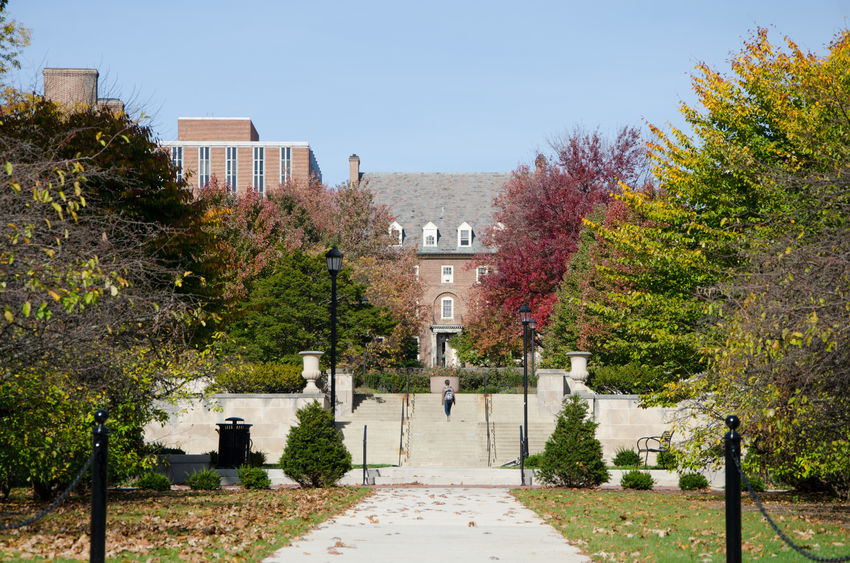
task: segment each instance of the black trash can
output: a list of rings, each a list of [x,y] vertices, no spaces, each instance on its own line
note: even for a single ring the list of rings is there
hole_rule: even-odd
[[[237,468],[248,463],[251,444],[250,437],[250,430],[251,424],[245,424],[243,419],[239,417],[228,417],[225,423],[217,423],[219,436],[218,462],[217,468]]]

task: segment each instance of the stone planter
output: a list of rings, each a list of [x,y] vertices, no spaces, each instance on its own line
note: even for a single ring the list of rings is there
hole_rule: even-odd
[[[210,468],[210,454],[165,454],[156,456],[158,460],[154,471],[166,475],[172,483],[185,483],[188,477],[193,473],[203,471]]]
[[[430,389],[431,393],[441,393],[445,387],[445,380],[448,379],[453,390],[456,395],[459,391],[459,378],[455,376],[432,376],[430,379]]]
[[[302,391],[303,394],[321,393],[315,382],[321,375],[319,367],[319,360],[323,353],[322,351],[303,351],[298,353],[303,357],[303,366],[302,376],[308,383]]]

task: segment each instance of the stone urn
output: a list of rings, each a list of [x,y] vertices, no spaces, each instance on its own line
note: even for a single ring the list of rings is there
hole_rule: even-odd
[[[303,357],[303,370],[301,374],[308,383],[302,391],[303,394],[321,393],[315,382],[321,375],[319,367],[319,361],[324,352],[320,351],[302,351],[298,353]]]
[[[587,370],[587,359],[592,355],[590,352],[574,351],[566,354],[570,358],[571,368],[567,375],[569,379],[575,383],[570,386],[572,392],[589,390],[584,384],[589,374]]]

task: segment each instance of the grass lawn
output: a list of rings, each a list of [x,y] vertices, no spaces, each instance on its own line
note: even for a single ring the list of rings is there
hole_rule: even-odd
[[[135,491],[109,491],[106,548],[108,559],[118,561],[206,561],[214,559],[225,561],[258,561],[330,516],[340,513],[369,493],[365,488],[340,487],[325,489],[283,489],[260,491],[225,490],[212,492],[176,491],[158,493]],[[90,515],[89,498],[71,497],[55,512],[39,522],[21,530],[0,532],[0,560],[5,561],[27,558],[64,561],[88,559]],[[8,503],[0,503],[0,523],[11,523],[36,513],[40,507],[32,503],[24,489],[17,489]]]
[[[555,489],[528,489],[514,491],[514,495],[597,561],[725,561],[725,513],[723,492],[635,491]],[[762,495],[768,512],[788,536],[811,552],[822,557],[833,557],[850,554],[850,504],[786,493]],[[751,502],[745,500],[742,507],[742,554],[744,559],[769,558],[773,561],[799,561],[804,560],[783,543]]]

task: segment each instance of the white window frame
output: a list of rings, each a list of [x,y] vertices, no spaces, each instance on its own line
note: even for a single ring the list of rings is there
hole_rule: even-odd
[[[441,265],[441,283],[448,284],[453,284],[453,265]]]
[[[420,279],[420,267],[419,265],[415,265],[413,268],[414,270],[415,279],[418,280]]]
[[[458,227],[458,238],[457,247],[472,247],[472,227],[467,223],[465,222]],[[464,245],[464,240],[463,233],[466,233],[466,239]]]
[[[441,300],[441,320],[448,320],[454,318],[454,299],[451,297],[443,297]],[[445,314],[448,312],[448,315]]]
[[[264,182],[265,168],[264,147],[258,147],[254,146],[252,151],[253,155],[253,164],[252,168],[253,172],[253,187],[255,191],[262,196],[264,196],[265,187]]]
[[[486,266],[480,266],[476,267],[476,283],[480,283],[481,279],[482,278],[486,276],[489,272],[489,268]]]
[[[203,188],[207,186],[211,178],[211,167],[210,156],[211,150],[209,146],[200,146],[198,149],[198,187]]]
[[[173,165],[176,169],[176,181],[180,183],[183,179],[183,146],[172,146],[171,149],[171,160]]]
[[[403,228],[398,222],[394,221],[389,225],[389,233],[391,237],[394,241],[394,246],[401,246],[403,242]]]
[[[291,179],[291,147],[280,147],[280,183],[283,184]]]
[[[416,359],[417,361],[421,360],[421,344],[420,337],[418,336],[412,336],[415,341],[417,345],[417,352]]]
[[[422,243],[423,247],[436,247],[438,242],[438,230],[436,226],[432,222],[428,222],[423,228],[423,232]],[[430,242],[429,237],[434,237]]]
[[[234,146],[229,146],[225,148],[225,181],[231,193],[236,194],[238,190],[238,148]]]

